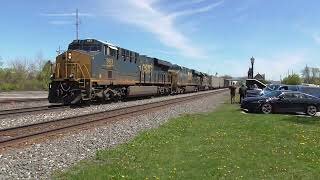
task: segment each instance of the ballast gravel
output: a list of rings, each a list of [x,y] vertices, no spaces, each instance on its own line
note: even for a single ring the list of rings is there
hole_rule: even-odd
[[[98,105],[93,105],[85,107],[79,108],[71,108],[56,110],[49,111],[43,112],[38,112],[30,114],[25,114],[22,116],[8,116],[5,118],[0,118],[0,129],[4,129],[12,127],[20,126],[24,125],[37,123],[41,122],[50,121],[66,117],[69,117],[97,112],[105,111],[114,109],[143,104],[154,102],[157,102],[169,99],[173,99],[179,97],[185,97],[192,96],[195,94],[193,93],[189,94],[185,94],[173,96],[168,96],[158,97],[147,99],[123,102],[114,103]],[[199,92],[196,94],[200,94],[207,93],[209,92]]]
[[[97,150],[113,147],[120,144],[128,141],[135,137],[140,132],[144,130],[157,127],[166,122],[171,118],[177,117],[186,113],[195,113],[212,111],[214,109],[225,101],[228,95],[227,91],[223,93],[212,95],[182,104],[174,105],[155,112],[152,112],[134,117],[132,117],[92,129],[86,130],[79,133],[67,135],[62,138],[51,141],[33,145],[26,148],[5,152],[4,154],[0,154],[0,179],[46,179],[50,178],[53,172],[59,170],[64,170],[69,167],[84,159],[89,158],[94,156]],[[139,101],[127,102],[132,104],[137,103],[142,103]],[[93,108],[96,109],[100,109],[101,105]],[[76,115],[79,110],[74,109]],[[60,116],[60,113],[56,113],[55,116]],[[149,99],[145,101],[152,101],[155,99]],[[38,118],[42,118],[46,116],[44,115]]]

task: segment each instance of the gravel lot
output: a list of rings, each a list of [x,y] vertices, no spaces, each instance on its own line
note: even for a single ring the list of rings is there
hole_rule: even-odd
[[[159,111],[130,118],[101,127],[89,130],[87,130],[77,134],[71,134],[60,139],[49,142],[34,145],[22,150],[16,150],[0,155],[0,179],[45,179],[49,178],[52,172],[56,170],[63,170],[86,158],[92,157],[95,153],[96,150],[112,147],[125,142],[131,139],[141,131],[146,129],[155,128],[164,123],[169,119],[187,113],[209,112],[225,101],[228,94],[227,92],[216,95],[213,95],[180,105],[176,105]],[[107,107],[118,106],[121,104],[128,104],[141,103],[141,101],[119,103],[108,105],[90,107],[93,111],[96,109],[105,109]],[[80,110],[69,110],[67,114],[77,114],[82,111],[90,111],[85,108]],[[143,100],[142,101],[153,101],[158,98]],[[40,118],[47,117],[43,115],[38,117]],[[59,114],[55,113],[55,117]],[[165,97],[168,98],[175,98],[173,97]]]
[[[113,109],[131,106],[153,102],[161,101],[167,99],[172,99],[178,97],[184,97],[191,96],[194,94],[182,94],[184,95],[170,96],[158,97],[150,99],[146,99],[133,101],[123,102],[114,103],[101,105],[94,105],[87,107],[71,109],[57,110],[52,110],[51,112],[37,113],[28,115],[18,116],[20,117],[14,116],[9,116],[7,117],[8,118],[0,119],[0,129],[1,129],[29,124],[46,121],[52,121],[52,120],[61,118],[74,116],[82,114],[89,114],[95,112],[99,112]],[[197,94],[208,93],[206,92],[200,92]]]

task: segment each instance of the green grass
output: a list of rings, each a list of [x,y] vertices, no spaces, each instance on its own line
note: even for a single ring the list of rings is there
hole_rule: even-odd
[[[54,178],[71,179],[184,179],[308,179],[320,179],[320,118],[314,118],[280,115],[246,114],[241,113],[236,105],[225,104],[215,112],[207,114],[187,115],[173,120],[159,128],[142,133],[132,141],[110,150],[99,151],[94,159],[84,161],[64,173],[58,173]]]

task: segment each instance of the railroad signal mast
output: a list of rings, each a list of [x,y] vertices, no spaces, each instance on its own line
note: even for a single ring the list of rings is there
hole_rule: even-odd
[[[78,9],[76,9],[76,21],[75,26],[76,24],[76,40],[80,39],[79,38],[79,26],[80,22],[79,18]]]
[[[79,12],[77,7],[76,11],[76,15],[75,13],[76,19],[75,25],[76,27],[76,40],[79,40],[79,26],[81,23],[79,17]],[[60,45],[57,51],[56,49],[57,54],[60,55],[62,51],[60,47]]]

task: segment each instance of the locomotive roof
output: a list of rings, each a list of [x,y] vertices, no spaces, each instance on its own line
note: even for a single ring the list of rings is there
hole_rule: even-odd
[[[114,45],[105,41],[99,40],[95,40],[97,41],[104,44],[109,46],[109,47],[114,49],[117,50],[118,50],[117,46]]]
[[[167,67],[171,67],[172,65],[170,62],[162,60],[155,58],[154,58],[156,61],[158,65],[166,66]]]
[[[83,42],[93,43],[95,42],[100,43],[106,45],[111,48],[117,50],[118,50],[118,47],[112,44],[105,41],[94,39],[84,39],[80,40],[72,40],[74,41],[70,44],[75,43],[85,43]]]

